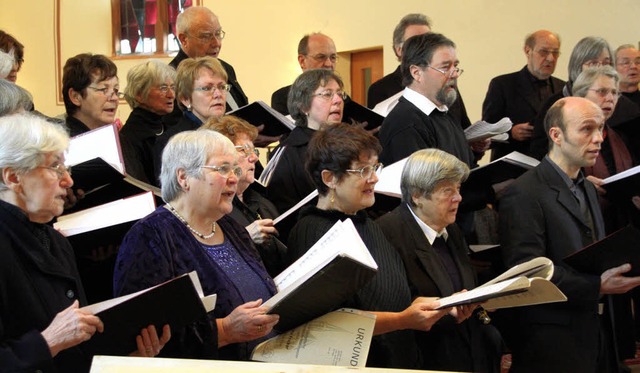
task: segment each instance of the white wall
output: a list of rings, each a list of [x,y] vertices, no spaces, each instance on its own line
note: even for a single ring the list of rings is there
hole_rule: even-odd
[[[411,12],[423,12],[432,19],[434,31],[443,33],[456,42],[461,66],[465,71],[459,83],[471,120],[479,120],[481,107],[489,80],[496,75],[521,69],[525,62],[522,45],[525,34],[540,28],[547,28],[559,33],[563,41],[556,76],[566,79],[566,65],[572,48],[580,38],[590,35],[604,36],[614,48],[623,43],[637,43],[640,38],[640,0],[616,0],[609,2],[590,0],[452,0],[447,1],[405,0],[395,2],[362,0],[310,2],[301,0],[239,1],[223,1],[203,0],[204,4],[217,14],[227,35],[223,43],[221,58],[232,64],[250,100],[265,100],[268,104],[272,91],[292,82],[300,72],[296,57],[297,43],[303,34],[320,30],[333,38],[339,51],[355,50],[383,45],[385,73],[393,71],[398,64],[390,47],[392,30],[402,16]],[[49,115],[57,115],[65,110],[56,101],[56,82],[54,36],[54,0],[34,0],[22,1],[0,0],[0,28],[14,35],[26,46],[24,65],[17,82],[32,92],[38,109]],[[61,18],[61,56],[62,64],[70,56],[87,51],[109,55],[111,50],[110,0],[60,0]],[[120,58],[117,62],[122,87],[126,84],[126,71],[141,60]],[[123,103],[118,114],[124,122],[130,110]]]

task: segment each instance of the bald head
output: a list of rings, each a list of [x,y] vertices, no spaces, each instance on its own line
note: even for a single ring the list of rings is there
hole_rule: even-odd
[[[335,44],[331,38],[321,33],[314,33],[312,34],[306,35],[300,40],[298,48],[298,59],[301,69],[304,71],[321,68],[328,69],[334,71],[337,60],[337,54]]]
[[[593,166],[599,154],[603,137],[602,133],[604,126],[604,115],[599,107],[590,100],[580,97],[567,97],[557,101],[549,110],[545,117],[545,126],[550,142],[550,149],[549,156],[569,177],[574,178],[578,175],[580,168]]]
[[[548,79],[554,72],[560,53],[560,40],[558,35],[548,30],[538,30],[533,33],[528,35],[525,40],[524,51],[527,57],[527,68],[532,75],[539,79]]]

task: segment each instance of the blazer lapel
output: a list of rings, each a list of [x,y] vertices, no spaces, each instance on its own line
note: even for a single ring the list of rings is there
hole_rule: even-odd
[[[584,218],[583,214],[581,213],[579,204],[577,200],[553,167],[546,158],[545,158],[541,164],[540,171],[543,175],[551,189],[555,190],[557,193],[557,202],[561,205],[582,224],[586,227],[588,227],[588,225]]]
[[[525,66],[518,75],[518,90],[524,99],[527,104],[530,105],[533,111],[537,112],[540,105],[540,101],[536,91],[535,91],[526,71],[527,67]]]
[[[448,275],[440,258],[433,248],[428,242],[423,232],[406,205],[401,212],[405,215],[403,220],[407,222],[412,222],[406,227],[410,236],[408,242],[412,245],[420,264],[433,280],[440,292],[441,296],[447,296],[453,294],[454,290]]]
[[[603,218],[599,204],[597,194],[594,186],[590,182],[586,181],[585,182],[586,198],[591,212],[595,231],[596,231],[596,238],[599,240],[605,237],[605,231]]]

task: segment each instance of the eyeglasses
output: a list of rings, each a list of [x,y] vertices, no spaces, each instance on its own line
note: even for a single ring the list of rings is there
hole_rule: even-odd
[[[43,168],[51,170],[55,172],[57,176],[60,180],[64,178],[66,172],[67,173],[71,176],[71,166],[65,166],[64,164],[60,163],[54,166],[39,166],[36,168]]]
[[[221,29],[211,33],[204,33],[194,37],[205,43],[208,43],[216,39],[219,41],[223,40],[226,34],[226,32]]]
[[[348,96],[346,92],[340,90],[336,91],[329,90],[322,92],[313,94],[313,96],[317,96],[322,98],[323,99],[328,101],[332,99],[333,99],[334,95],[335,95],[339,96],[344,102]]]
[[[633,60],[629,59],[623,59],[617,62],[617,65],[627,68],[631,66],[632,65],[640,66],[640,58],[637,58]]]
[[[327,60],[328,59],[333,63],[335,63],[337,60],[337,54],[325,55],[327,54],[316,54],[318,55],[308,56],[318,62],[323,62]]]
[[[163,84],[156,88],[161,92],[161,93],[166,95],[169,91],[170,90],[175,93],[176,87],[175,85],[169,85]]]
[[[598,89],[587,89],[590,91],[596,92],[597,95],[603,98],[607,97],[610,93],[615,97],[619,97],[622,93],[616,89],[600,88]]]
[[[119,88],[115,88],[111,89],[106,87],[104,88],[98,88],[90,86],[86,87],[89,88],[104,95],[105,97],[110,98],[115,94],[115,95],[118,99],[122,99],[124,97],[124,93],[119,91]]]
[[[540,57],[545,58],[546,58],[550,55],[557,59],[559,57],[560,53],[560,51],[558,50],[553,50],[541,49],[536,51]]]
[[[242,154],[244,158],[248,158],[249,157],[253,154],[258,158],[260,154],[259,149],[258,149],[247,144],[244,145],[241,145],[235,146],[235,149],[239,151],[238,152]]]
[[[350,169],[344,170],[347,172],[353,173],[357,173],[361,176],[360,177],[367,180],[371,178],[371,176],[375,173],[377,174],[383,167],[383,163],[375,163],[377,164],[365,166],[361,168],[357,169]]]
[[[591,60],[587,61],[582,65],[586,65],[588,67],[599,67],[609,65],[611,65],[611,61],[608,59],[606,59],[602,61],[596,60]]]
[[[225,94],[230,91],[231,87],[232,87],[231,84],[220,84],[216,86],[212,85],[203,87],[197,87],[192,90],[196,91],[200,91],[210,96],[212,96],[217,89],[221,94]]]
[[[213,170],[217,172],[224,178],[229,178],[233,172],[234,173],[236,177],[240,177],[242,174],[242,168],[238,166],[233,166],[229,164],[224,164],[220,166],[210,165],[204,165],[200,167],[205,168]]]
[[[464,72],[464,70],[452,65],[452,66],[445,69],[442,69],[434,67],[430,65],[427,65],[427,67],[439,72],[444,75],[444,76],[449,78],[456,74],[459,76]]]

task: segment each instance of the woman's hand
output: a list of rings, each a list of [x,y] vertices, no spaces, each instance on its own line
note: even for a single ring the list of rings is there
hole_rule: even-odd
[[[591,175],[590,175],[585,178],[588,180],[594,185],[599,195],[604,195],[606,194],[606,190],[602,187],[604,184],[604,180]]]
[[[422,302],[418,300],[411,303],[413,304],[400,313],[405,324],[404,329],[411,329],[425,331],[429,331],[434,324],[451,310],[449,307],[441,310],[436,310],[440,305],[438,301],[434,301]]]
[[[250,235],[252,240],[256,244],[261,244],[269,241],[273,235],[278,235],[278,231],[274,226],[272,219],[261,219],[255,221],[248,226],[246,228]]]
[[[132,352],[129,356],[146,357],[153,357],[158,355],[163,347],[171,339],[171,334],[169,324],[163,326],[162,337],[158,337],[156,329],[154,325],[150,325],[147,327],[142,329],[140,335],[136,336],[137,351]]]
[[[54,357],[61,351],[77,345],[90,339],[96,331],[101,332],[104,330],[104,326],[100,319],[96,316],[85,312],[80,309],[78,299],[71,306],[57,314],[49,326],[41,333],[49,347],[51,352],[51,356]]]
[[[264,336],[270,333],[274,326],[279,320],[279,315],[266,315],[266,308],[260,307],[263,301],[259,299],[255,301],[248,302],[237,307],[226,317],[221,319],[217,319],[218,331],[218,348],[228,344],[250,341]]]

